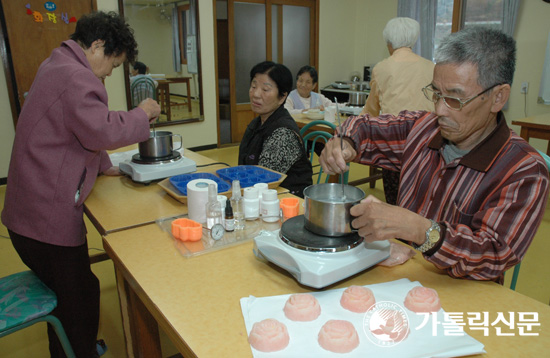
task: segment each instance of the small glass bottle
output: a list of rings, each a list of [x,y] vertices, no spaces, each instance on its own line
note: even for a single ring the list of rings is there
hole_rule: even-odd
[[[224,226],[226,231],[229,232],[233,232],[235,228],[235,223],[233,211],[231,205],[230,199],[226,199],[225,212],[225,223],[224,221],[225,226]]]
[[[269,189],[263,192],[261,205],[262,209],[262,219],[266,222],[274,222],[279,220],[280,212],[279,200],[277,196],[277,191],[273,189]]]
[[[239,180],[233,180],[232,185],[232,193],[231,204],[233,211],[235,223],[235,230],[243,230],[245,226],[244,214],[244,210],[243,199],[241,195],[240,182]]]
[[[218,200],[217,195],[217,189],[215,184],[209,184],[208,189],[208,196],[209,198],[206,204],[206,212],[207,228],[210,229],[216,224],[221,224],[222,215],[221,206]]]

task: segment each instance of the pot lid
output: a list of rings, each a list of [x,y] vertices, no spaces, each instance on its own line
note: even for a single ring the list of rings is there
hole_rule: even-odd
[[[357,246],[363,242],[363,238],[356,233],[352,233],[344,236],[337,237],[333,237],[318,235],[307,230],[304,225],[304,215],[299,215],[285,221],[282,225],[280,232],[280,238],[285,244],[298,249],[307,251],[324,252],[339,252],[351,249]]]

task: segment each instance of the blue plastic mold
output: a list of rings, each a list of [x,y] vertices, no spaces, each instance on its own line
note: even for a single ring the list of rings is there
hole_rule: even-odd
[[[258,183],[269,183],[278,181],[281,177],[281,175],[265,169],[254,166],[246,165],[239,166],[227,168],[217,170],[216,173],[223,179],[231,183],[234,180],[240,180],[240,188],[246,188]]]
[[[223,193],[229,191],[232,185],[230,184],[219,177],[211,173],[193,173],[191,174],[185,174],[174,176],[169,179],[170,183],[176,188],[185,196],[187,196],[187,184],[191,181],[197,179],[208,179],[212,180],[216,182],[218,186],[218,193]]]

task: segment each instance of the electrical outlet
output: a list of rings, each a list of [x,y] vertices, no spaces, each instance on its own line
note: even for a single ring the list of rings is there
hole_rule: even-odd
[[[523,94],[527,94],[528,90],[529,84],[528,82],[522,82],[521,87],[520,93]]]

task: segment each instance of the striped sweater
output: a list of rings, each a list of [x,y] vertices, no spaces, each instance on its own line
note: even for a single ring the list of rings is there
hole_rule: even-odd
[[[497,126],[490,135],[463,157],[446,164],[443,158],[442,152],[445,142],[440,133],[436,114],[421,111],[415,112],[402,111],[398,116],[384,115],[377,117],[364,116],[350,117],[345,124],[345,135],[353,140],[358,153],[356,162],[402,171],[397,205],[438,222],[442,227],[442,238],[438,246],[423,255],[438,268],[446,271],[450,276],[479,280],[500,280],[505,271],[522,260],[544,215],[548,194],[548,169],[537,151],[508,127],[502,113],[497,116]]]

